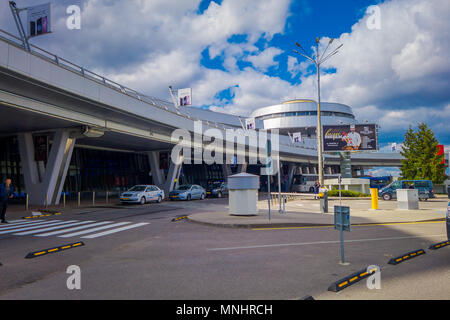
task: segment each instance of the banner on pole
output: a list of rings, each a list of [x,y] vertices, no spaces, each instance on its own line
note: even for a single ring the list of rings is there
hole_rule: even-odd
[[[245,120],[245,126],[247,130],[255,130],[256,128],[255,119],[253,118],[249,118]]]
[[[192,104],[192,88],[187,88],[183,89],[179,89],[178,92],[178,98],[179,106],[191,106]]]
[[[302,141],[302,136],[301,132],[296,132],[292,134],[292,139],[293,143],[298,143]]]
[[[51,33],[51,3],[44,4],[33,6],[27,8],[27,22],[28,36],[33,37],[49,33]]]

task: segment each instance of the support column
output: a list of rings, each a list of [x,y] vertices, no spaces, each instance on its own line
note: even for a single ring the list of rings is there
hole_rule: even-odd
[[[241,165],[240,166],[238,172],[242,173],[246,173],[247,171],[248,164],[249,163],[245,162]]]
[[[290,163],[288,169],[288,176],[287,187],[287,191],[290,192],[291,190],[292,183],[296,168],[296,165],[292,163]]]
[[[67,130],[57,130],[54,134],[52,146],[49,155],[45,169],[42,163],[37,163],[34,158],[34,143],[32,133],[21,133],[18,135],[20,155],[26,191],[28,193],[30,204],[43,205],[48,201],[48,204],[59,204],[61,194],[65,181],[76,139],[70,137],[70,132]]]
[[[151,170],[153,181],[153,183],[159,187],[159,188],[164,189],[165,185],[165,179],[162,171],[159,167],[159,152],[157,151],[153,151],[147,153]]]
[[[228,179],[228,176],[232,175],[231,165],[227,164],[223,164],[222,167],[222,171],[225,178]]]
[[[170,161],[170,164],[168,173],[167,178],[165,182],[164,189],[165,195],[168,196],[170,191],[172,191],[178,186],[178,182],[181,171],[183,160],[182,149],[180,149],[180,155],[179,153],[180,160],[180,164],[176,164],[172,161]]]

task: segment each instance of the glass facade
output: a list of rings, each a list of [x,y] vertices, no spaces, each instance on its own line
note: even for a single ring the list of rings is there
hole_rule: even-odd
[[[317,116],[317,111],[300,111],[296,112],[290,112],[276,113],[259,117],[255,119],[262,120],[277,118],[280,118],[296,116]],[[321,111],[321,116],[343,117],[354,119],[355,119],[355,116],[351,114],[341,112],[327,111]]]
[[[0,138],[0,175],[1,183],[3,183],[6,178],[11,178],[14,187],[16,192],[20,193],[24,191],[24,183],[22,174],[21,169],[20,161],[20,157],[17,138],[15,137],[7,137],[3,138]]]
[[[222,169],[222,165],[216,164],[211,165],[193,164],[183,164],[182,170],[180,176],[180,180],[179,184],[197,184],[202,186],[206,188],[209,182],[218,181],[225,181]]]
[[[127,153],[79,148],[75,148],[72,157],[65,184],[64,191],[72,192],[83,191],[113,191],[124,190],[138,184],[152,184],[148,159],[146,155]]]
[[[152,179],[150,174],[150,169],[147,155],[118,152],[79,148],[75,147],[73,153],[64,188],[65,192],[92,191],[116,191],[123,190],[137,184],[152,184]],[[16,192],[19,194],[25,192],[25,186],[21,167],[19,150],[17,137],[5,137],[0,139],[0,178],[2,183],[7,177],[11,178]]]

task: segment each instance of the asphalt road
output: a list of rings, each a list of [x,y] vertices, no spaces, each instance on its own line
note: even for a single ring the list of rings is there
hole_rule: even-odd
[[[354,227],[350,233],[345,233],[346,260],[351,264],[344,266],[339,264],[339,233],[331,228],[312,228],[277,230],[228,229],[199,225],[185,221],[171,222],[174,217],[204,211],[223,211],[228,199],[209,199],[204,201],[174,202],[120,208],[106,208],[55,217],[53,220],[100,223],[104,220],[128,225],[145,224],[134,228],[92,238],[81,238],[85,235],[61,237],[57,234],[41,237],[36,234],[14,235],[21,232],[0,234],[0,299],[215,299],[219,300],[238,299],[299,299],[309,294],[318,299],[450,299],[450,246],[435,251],[427,250],[426,254],[396,266],[387,265],[389,259],[416,249],[427,249],[430,244],[445,240],[445,224],[441,222],[400,225]],[[326,290],[331,283],[370,265],[381,266],[381,290],[368,290],[364,280],[336,294]],[[24,260],[27,253],[72,243],[82,240],[86,246]],[[81,290],[68,290],[66,284],[68,276],[66,268],[75,264],[81,268]],[[83,223],[72,227],[82,229]]]

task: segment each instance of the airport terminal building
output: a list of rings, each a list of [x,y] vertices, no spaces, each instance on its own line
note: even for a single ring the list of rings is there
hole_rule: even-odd
[[[259,174],[261,165],[241,164],[174,164],[170,158],[175,144],[170,137],[175,130],[182,129],[194,134],[195,122],[202,121],[204,133],[213,128],[223,133],[228,129],[243,129],[246,117],[215,112],[192,107],[176,107],[171,103],[147,96],[114,82],[53,54],[34,46],[27,52],[19,39],[5,32],[0,31],[0,152],[0,178],[11,177],[18,193],[28,193],[31,203],[41,204],[46,201],[50,204],[59,203],[62,192],[105,191],[121,191],[137,184],[156,184],[168,192],[181,183],[196,183],[204,186],[213,181],[225,181],[230,174],[244,172]],[[313,100],[293,100],[257,109],[247,118],[255,118],[256,131],[278,129],[280,133],[279,149],[283,190],[289,191],[295,175],[313,175],[317,173],[317,153],[316,142],[317,106]],[[351,155],[352,175],[363,174],[363,169],[378,166],[400,166],[401,156],[397,153],[363,152]],[[358,124],[351,107],[337,103],[326,102],[321,104],[321,115],[323,124]],[[335,153],[326,153],[324,161],[324,174],[333,175],[340,173],[343,160],[350,161]],[[293,144],[291,137],[292,133],[301,133],[302,140]],[[239,142],[233,141],[237,151]],[[250,150],[246,144],[246,157]]]

